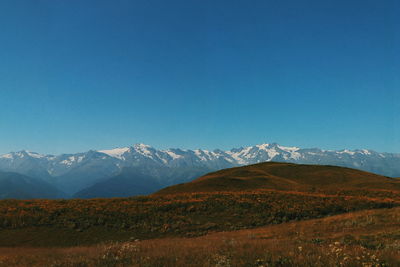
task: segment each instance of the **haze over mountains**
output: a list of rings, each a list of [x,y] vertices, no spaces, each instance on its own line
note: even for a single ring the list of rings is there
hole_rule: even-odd
[[[21,199],[46,198],[62,198],[67,196],[55,187],[50,184],[43,181],[41,179],[29,177],[18,173],[0,172],[0,199],[12,198]]]
[[[400,154],[386,153],[380,153],[370,150],[346,150],[336,151],[316,149],[303,149],[295,147],[287,147],[272,143],[232,149],[227,151],[217,150],[211,151],[198,149],[194,150],[173,149],[159,150],[145,144],[137,144],[131,147],[118,148],[109,150],[89,151],[84,153],[55,155],[43,155],[33,152],[23,151],[10,153],[0,156],[0,171],[19,173],[42,181],[66,193],[67,196],[82,197],[103,197],[126,196],[150,193],[167,186],[192,180],[209,172],[227,168],[270,161],[310,164],[333,165],[354,168],[390,177],[400,177]]]

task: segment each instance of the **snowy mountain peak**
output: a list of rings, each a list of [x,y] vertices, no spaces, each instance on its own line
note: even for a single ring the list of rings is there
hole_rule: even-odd
[[[115,158],[122,159],[123,159],[123,154],[124,154],[130,150],[130,148],[128,147],[123,147],[121,148],[117,148],[109,150],[103,150],[97,151],[103,153]]]
[[[143,156],[152,158],[154,153],[155,149],[150,146],[145,144],[139,143],[140,144],[136,144],[133,146],[134,150],[140,154],[144,155]]]
[[[31,157],[36,158],[45,158],[46,156],[35,152],[25,151],[24,152]]]
[[[296,147],[287,147],[278,145],[278,148],[282,150],[290,152],[294,152],[300,150],[300,148]]]
[[[122,147],[96,151],[92,150],[82,153],[54,155],[43,155],[38,153],[27,151],[12,152],[0,156],[0,171],[14,172],[45,180],[71,195],[83,189],[88,188],[111,177],[118,177],[119,174],[127,172],[143,173],[152,177],[161,185],[166,186],[177,183],[185,182],[209,172],[239,166],[271,161],[305,164],[315,164],[332,165],[355,168],[391,177],[400,177],[400,154],[386,153],[379,153],[368,149],[352,150],[324,150],[316,148],[305,149],[296,147],[284,146],[274,143],[264,143],[251,146],[236,148],[226,151],[217,149],[213,150],[197,149],[192,150],[175,148],[160,150],[144,144],[135,144],[129,147]],[[140,181],[141,184],[147,181]]]
[[[148,145],[141,143],[137,143],[132,147],[142,149],[148,149],[153,148],[149,145]]]
[[[345,149],[337,151],[333,150],[324,150],[316,148],[308,149],[280,145],[276,143],[266,143],[233,149],[226,151],[216,149],[214,151],[198,149],[193,150],[173,149],[159,150],[145,144],[140,143],[132,146],[73,154],[64,154],[56,156],[50,155],[44,155],[28,151],[11,152],[0,156],[0,170],[18,172],[29,175],[33,173],[39,178],[43,173],[55,177],[63,175],[82,169],[108,170],[102,176],[111,175],[126,167],[145,166],[152,169],[159,167],[193,169],[204,168],[208,170],[214,170],[269,161],[289,162],[307,164],[326,164],[357,168],[389,176],[400,176],[400,154],[380,153],[365,149],[359,150],[351,150]]]
[[[27,157],[40,158],[45,157],[37,153],[31,152],[25,150],[21,150],[23,151],[13,152],[9,153],[1,156],[0,158],[7,159],[14,159]]]
[[[256,146],[246,147],[250,149],[255,148],[259,149],[257,150],[262,150],[266,151],[272,148],[273,146],[271,144],[265,143],[264,144],[254,145]]]

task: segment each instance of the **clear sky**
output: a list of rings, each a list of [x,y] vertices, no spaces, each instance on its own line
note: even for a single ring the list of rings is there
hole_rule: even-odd
[[[365,148],[389,152],[400,152],[400,0],[297,1],[273,0],[254,1],[120,0],[5,0],[0,2],[0,154],[25,149],[42,153],[78,152],[144,143],[160,148],[178,147],[188,148],[224,149],[275,141],[283,145],[332,149]]]

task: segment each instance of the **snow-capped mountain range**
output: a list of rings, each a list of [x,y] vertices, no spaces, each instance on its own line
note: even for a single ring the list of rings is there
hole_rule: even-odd
[[[27,151],[13,152],[0,156],[0,171],[14,172],[41,179],[56,186],[70,195],[128,171],[143,174],[154,178],[155,182],[161,187],[180,182],[184,182],[211,171],[232,167],[270,161],[288,162],[308,164],[320,164],[335,165],[359,169],[383,175],[394,177],[400,177],[400,154],[386,153],[380,153],[370,150],[344,150],[338,151],[315,149],[303,149],[296,147],[288,147],[273,143],[232,149],[227,151],[217,150],[211,151],[199,149],[193,150],[177,149],[159,150],[144,144],[136,144],[130,147],[117,148],[108,150],[90,151],[84,153],[55,155],[44,155]]]

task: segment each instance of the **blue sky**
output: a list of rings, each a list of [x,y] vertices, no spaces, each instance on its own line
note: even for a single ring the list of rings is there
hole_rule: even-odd
[[[395,0],[325,1],[200,1],[124,0],[116,1],[84,0],[8,0],[0,3],[0,153],[25,149],[42,153],[76,152],[145,143],[160,148],[178,147],[189,148],[225,149],[267,142],[277,142],[284,145],[333,149],[369,148],[379,151],[400,152],[400,48],[400,2]]]

